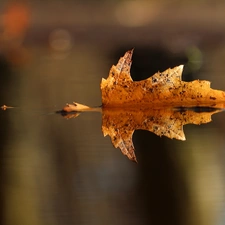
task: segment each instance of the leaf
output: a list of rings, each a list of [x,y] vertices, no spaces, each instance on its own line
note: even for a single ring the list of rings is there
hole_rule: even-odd
[[[169,108],[154,109],[146,110],[132,109],[134,110],[124,110],[119,108],[115,109],[104,108],[102,118],[102,129],[104,136],[109,135],[114,146],[114,147],[118,148],[119,147],[122,153],[128,157],[131,161],[137,161],[136,158],[133,144],[132,139],[133,134],[135,130],[147,130],[156,134],[160,136],[165,136],[172,139],[185,140],[185,136],[183,130],[183,125],[190,124],[198,124],[207,123],[211,121],[211,115],[219,112],[222,110],[210,110],[203,112],[199,112],[193,111],[196,109],[177,110]]]
[[[220,108],[225,108],[225,92],[211,89],[209,81],[201,80],[197,80],[190,82],[181,81],[181,77],[183,69],[183,64],[172,69],[168,69],[163,72],[158,72],[147,79],[140,81],[133,81],[130,75],[131,60],[133,52],[133,50],[126,52],[124,56],[121,58],[116,66],[113,65],[110,71],[107,80],[103,78],[101,83],[102,99],[102,103],[103,107],[114,107],[133,108],[139,106],[143,108],[155,107],[191,107],[196,106]]]
[[[122,153],[127,156],[130,160],[137,161],[135,154],[132,138],[134,131],[140,129],[150,131],[160,136],[165,136],[172,139],[185,140],[185,136],[183,130],[183,125],[188,124],[199,124],[211,122],[211,115],[221,111],[225,106],[225,91],[210,89],[210,81],[200,80],[195,80],[191,82],[186,82],[181,80],[183,65],[178,66],[172,69],[168,69],[163,72],[156,72],[153,76],[141,81],[133,81],[130,74],[131,61],[133,50],[127,52],[121,57],[116,66],[112,66],[107,79],[103,78],[101,83],[102,101],[102,108],[91,108],[87,106],[76,103],[67,105],[60,113],[71,113],[75,112],[75,116],[80,115],[76,112],[89,111],[102,111],[102,129],[104,136],[109,135],[114,146],[121,149]],[[72,118],[70,114],[67,118]],[[201,109],[200,112],[195,109]]]

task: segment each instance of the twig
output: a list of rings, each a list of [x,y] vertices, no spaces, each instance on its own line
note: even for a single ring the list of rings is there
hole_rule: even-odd
[[[63,114],[77,113],[77,114],[81,112],[100,112],[100,113],[102,112],[102,108],[100,107],[90,107],[86,105],[81,104],[74,102],[72,103],[74,104],[66,104],[66,106],[60,111],[57,112]]]
[[[0,107],[2,108],[1,109],[5,111],[7,109],[13,108],[15,107],[4,105]]]

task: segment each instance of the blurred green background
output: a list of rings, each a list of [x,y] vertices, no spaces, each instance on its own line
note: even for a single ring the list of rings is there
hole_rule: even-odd
[[[101,106],[100,82],[102,77],[107,78],[110,67],[129,49],[135,48],[131,73],[134,80],[140,80],[148,77],[159,71],[181,64],[185,65],[183,79],[187,81],[198,79],[211,80],[213,88],[225,90],[225,69],[224,65],[225,53],[225,1],[191,1],[134,1],[69,1],[64,0],[46,1],[8,1],[0,0],[0,105],[6,104],[17,108],[0,112],[0,173],[1,177],[0,190],[0,220],[2,225],[70,225],[74,224],[101,225],[171,224],[176,225],[221,225],[225,223],[224,160],[225,143],[224,138],[225,130],[224,113],[214,115],[212,123],[200,126],[188,125],[184,127],[187,141],[183,142],[161,138],[147,131],[136,131],[133,138],[139,164],[134,164],[122,155],[119,149],[114,149],[109,138],[104,138],[101,132],[101,115],[97,113],[83,114],[74,119],[67,120],[53,113],[68,103],[75,101],[92,106]]]

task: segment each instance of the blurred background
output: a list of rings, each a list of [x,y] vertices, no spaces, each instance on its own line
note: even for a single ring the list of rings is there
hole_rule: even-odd
[[[114,225],[143,225],[147,224],[162,225],[221,225],[225,223],[225,193],[224,189],[225,131],[224,113],[214,115],[212,123],[200,126],[188,125],[184,127],[187,141],[183,142],[159,137],[147,131],[135,131],[133,138],[139,164],[131,163],[118,149],[114,149],[109,138],[102,135],[101,128],[101,113],[85,113],[74,119],[67,120],[53,113],[68,103],[75,101],[92,106],[101,106],[100,82],[102,77],[107,78],[110,67],[129,49],[135,48],[131,73],[134,80],[140,80],[148,77],[159,71],[181,64],[185,65],[183,79],[187,81],[198,79],[211,80],[213,88],[225,90],[225,2],[221,0],[171,1],[156,0],[146,1],[141,0],[115,1],[106,0],[96,1],[67,0],[43,1],[32,0],[22,1],[0,0],[0,105],[6,104],[17,108],[0,112],[0,207],[0,222],[4,225],[22,224],[27,225],[70,225],[74,224],[97,225],[105,224]]]

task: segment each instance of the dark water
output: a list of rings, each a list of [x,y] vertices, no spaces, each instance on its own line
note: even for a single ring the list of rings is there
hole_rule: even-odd
[[[52,8],[50,4],[42,7],[37,2],[31,7],[33,11],[33,24],[27,34],[22,45],[15,49],[1,41],[0,54],[0,106],[5,104],[16,108],[0,111],[0,222],[4,225],[106,225],[213,225],[221,225],[225,223],[225,131],[224,112],[213,115],[211,123],[200,125],[189,125],[183,126],[187,141],[172,140],[165,137],[159,137],[150,132],[141,130],[135,131],[133,138],[138,163],[133,163],[117,149],[114,148],[109,137],[104,137],[101,130],[102,116],[99,112],[83,113],[75,118],[67,120],[55,112],[66,104],[74,101],[92,106],[101,106],[100,82],[102,77],[106,78],[112,64],[116,64],[125,51],[135,47],[131,73],[134,80],[141,80],[170,67],[185,64],[183,78],[187,81],[198,79],[211,80],[213,88],[225,90],[225,71],[224,62],[225,50],[224,11],[220,5],[189,6],[166,5],[158,8],[150,7],[148,15],[158,12],[147,24],[132,27],[129,20],[122,20],[115,5],[99,5],[95,7],[79,4],[63,9],[62,5]],[[94,21],[84,17],[87,13],[94,16]],[[121,5],[124,15],[131,15],[125,13],[126,5]],[[118,22],[113,16],[116,9]],[[64,23],[59,22],[58,11],[61,19]],[[42,20],[42,12],[46,13]]]
[[[51,58],[42,58],[46,51],[37,56],[40,62],[36,65],[37,59],[33,59],[29,65],[19,69],[5,69],[1,76],[1,82],[5,88],[0,101],[17,107],[0,112],[1,124],[1,168],[1,224],[136,224],[224,224],[224,137],[225,129],[223,112],[213,116],[213,122],[199,126],[193,125],[186,125],[184,129],[187,141],[171,140],[165,137],[161,138],[150,132],[138,130],[134,134],[133,138],[138,164],[129,161],[119,150],[114,148],[109,137],[103,137],[101,130],[101,114],[96,112],[82,114],[75,118],[67,120],[54,112],[64,106],[66,102],[77,101],[93,105],[97,105],[101,103],[99,84],[101,76],[106,77],[104,69],[97,74],[98,68],[93,68],[91,62],[88,68],[77,63],[76,54],[72,54],[71,57],[52,63]],[[75,62],[67,68],[71,61]]]

